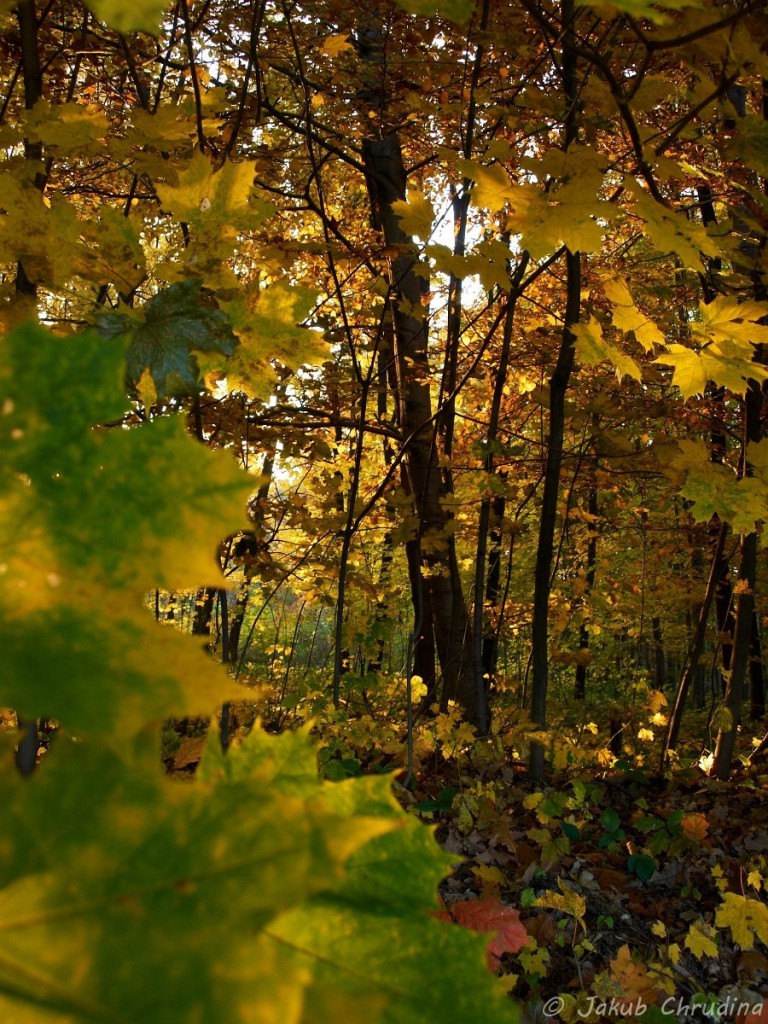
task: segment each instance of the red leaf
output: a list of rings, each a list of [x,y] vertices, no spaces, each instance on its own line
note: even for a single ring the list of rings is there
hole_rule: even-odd
[[[500,965],[500,956],[505,953],[516,953],[530,942],[530,938],[522,922],[518,911],[495,898],[489,899],[468,900],[452,903],[449,908],[434,914],[439,919],[454,922],[473,931],[480,932],[496,932],[495,936],[490,940],[487,949],[488,963],[492,970],[496,970]]]

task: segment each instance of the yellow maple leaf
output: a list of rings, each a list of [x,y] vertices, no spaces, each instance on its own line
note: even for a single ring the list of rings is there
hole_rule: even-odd
[[[566,885],[562,880],[558,878],[559,893],[548,891],[536,900],[535,905],[560,911],[574,917],[586,932],[586,926],[583,919],[586,909],[586,902],[585,898]]]
[[[346,51],[354,50],[354,46],[349,40],[349,34],[336,34],[327,36],[324,41],[321,50],[323,53],[333,58]]]
[[[709,927],[699,922],[694,922],[690,927],[685,942],[686,948],[695,956],[699,959],[705,956],[713,957],[717,957],[719,953],[718,947],[711,936]]]
[[[658,202],[642,188],[634,178],[626,178],[624,183],[627,190],[633,195],[636,211],[646,223],[646,233],[653,246],[660,252],[677,254],[687,268],[700,271],[702,267],[702,255],[714,258],[720,254],[715,240],[709,236],[703,225],[695,222]]]
[[[435,213],[432,202],[417,192],[413,191],[408,194],[408,200],[398,200],[392,203],[392,208],[399,220],[402,230],[409,235],[415,235],[425,241],[431,236]]]
[[[622,276],[615,276],[602,281],[603,291],[611,303],[612,322],[615,327],[626,333],[633,333],[636,339],[648,353],[657,345],[664,345],[666,339],[660,329],[637,308],[626,281]]]
[[[513,194],[515,188],[512,184],[508,174],[500,164],[496,163],[486,166],[475,161],[463,160],[457,160],[457,167],[465,177],[474,181],[475,185],[472,191],[472,201],[474,205],[486,208],[492,213],[496,213],[503,208]]]
[[[610,362],[616,369],[620,381],[626,374],[636,380],[641,380],[641,369],[634,359],[622,351],[603,336],[601,324],[593,317],[586,323],[577,325],[571,328],[572,332],[576,338],[576,352],[577,358],[581,363],[592,366],[598,365],[604,361]]]
[[[715,924],[721,928],[729,927],[734,940],[743,949],[750,949],[754,947],[755,937],[764,943],[768,943],[768,907],[758,901],[727,891],[723,896],[723,902],[716,912]]]

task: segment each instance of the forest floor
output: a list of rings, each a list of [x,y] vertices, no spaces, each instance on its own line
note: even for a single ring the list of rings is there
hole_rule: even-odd
[[[445,745],[416,736],[415,770],[407,788],[400,772],[394,791],[405,808],[434,827],[437,841],[455,860],[453,871],[440,885],[445,918],[477,931],[489,931],[488,963],[508,992],[521,1005],[523,1023],[635,1020],[648,1024],[717,1020],[741,1024],[768,1024],[768,760],[743,758],[728,783],[708,778],[697,759],[663,776],[650,772],[630,756],[607,767],[595,762],[550,776],[545,787],[533,786],[522,763],[503,752],[503,743],[470,743],[444,757]],[[324,722],[319,725],[321,770],[330,779],[402,766],[402,735],[397,724],[371,719]],[[203,751],[205,727],[174,743],[165,764],[171,773],[190,774]],[[446,735],[455,736],[455,722],[445,722]]]
[[[524,1022],[635,1019],[654,1024],[660,1021],[768,1021],[768,908],[764,900],[768,875],[768,780],[755,767],[726,784],[709,779],[697,767],[668,778],[652,778],[639,771],[570,774],[551,779],[548,788],[536,791],[520,769],[500,765],[461,788],[449,770],[421,774],[404,801],[435,826],[442,847],[458,857],[454,872],[441,886],[442,899],[453,918],[479,930],[501,927],[489,959],[514,997],[522,1002]],[[455,912],[464,901],[476,901],[472,916]],[[526,932],[522,934],[508,908],[517,913]]]

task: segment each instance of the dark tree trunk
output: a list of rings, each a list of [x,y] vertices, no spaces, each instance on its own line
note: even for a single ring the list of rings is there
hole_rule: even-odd
[[[412,312],[420,308],[429,286],[416,270],[410,238],[404,234],[390,204],[405,197],[406,176],[398,136],[393,133],[382,139],[366,141],[364,151],[369,187],[387,246],[397,252],[390,264],[391,306],[394,328],[394,361],[400,409],[398,417],[406,449],[405,466],[419,521],[418,530],[424,567],[423,612],[430,608],[435,644],[442,674],[441,704],[445,707],[451,698],[461,705],[468,720],[480,728],[488,713],[478,700],[465,654],[469,647],[469,618],[459,573],[451,517],[442,502],[445,494],[438,463],[429,381],[430,372],[427,349],[427,322]]]
[[[654,686],[656,690],[662,691],[665,689],[667,681],[667,660],[663,640],[663,636],[661,620],[659,616],[652,617],[652,631],[654,647]]]
[[[593,468],[591,476],[588,503],[588,510],[590,517],[588,524],[589,533],[587,549],[585,581],[586,586],[583,601],[587,602],[594,586],[596,571],[597,545],[598,534],[596,520],[598,514],[598,496],[596,475]],[[576,666],[574,695],[577,700],[585,701],[586,693],[587,665],[586,654],[589,648],[589,638],[588,621],[582,619],[579,632],[579,652],[581,657]]]
[[[575,359],[575,337],[570,329],[579,322],[581,299],[581,261],[579,253],[566,250],[566,304],[562,337],[555,368],[549,383],[550,407],[543,495],[535,570],[532,627],[532,669],[531,718],[537,730],[545,731],[548,681],[548,648],[549,600],[565,423],[565,400]],[[573,0],[562,0],[561,15],[563,25],[561,75],[567,111],[563,135],[563,148],[567,150],[578,134],[577,116],[580,84],[577,73],[577,50],[573,24],[575,13]],[[531,744],[530,769],[532,778],[538,782],[544,775],[544,747],[539,741]]]
[[[755,609],[752,620],[752,631],[750,645],[749,675],[750,681],[750,719],[755,720],[761,719],[765,714],[765,687],[760,624],[758,615]]]

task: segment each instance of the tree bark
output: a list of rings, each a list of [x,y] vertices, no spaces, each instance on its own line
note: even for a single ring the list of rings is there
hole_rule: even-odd
[[[445,494],[438,463],[431,398],[426,319],[414,314],[422,307],[429,284],[416,270],[411,240],[402,230],[390,204],[405,197],[406,175],[398,136],[393,133],[381,139],[365,140],[364,155],[375,213],[387,246],[398,253],[390,260],[391,302],[394,330],[394,361],[399,401],[399,420],[406,448],[405,465],[419,521],[418,534],[424,566],[424,609],[430,605],[436,647],[442,675],[441,704],[445,708],[450,700],[457,700],[468,720],[481,729],[487,713],[474,688],[465,653],[469,648],[469,617],[458,568],[452,518],[442,502]]]
[[[554,371],[549,382],[550,412],[546,447],[547,451],[537,553],[535,565],[532,628],[532,671],[531,716],[536,729],[546,730],[546,709],[548,682],[548,648],[549,600],[565,423],[565,400],[575,359],[575,337],[571,329],[579,322],[581,299],[581,259],[579,253],[566,250],[566,305],[561,343]],[[563,142],[565,150],[576,138],[578,133],[576,116],[578,103],[577,54],[573,23],[575,14],[573,0],[563,0],[561,7],[563,28],[562,62],[561,73],[567,112],[564,125]],[[541,780],[544,770],[544,748],[542,742],[536,741],[531,744],[530,773],[535,782]]]
[[[710,574],[704,598],[700,607],[696,629],[687,654],[678,686],[674,707],[668,723],[667,732],[661,755],[661,765],[663,770],[669,749],[676,749],[686,696],[695,675],[703,648],[707,621],[717,585],[719,568],[727,534],[727,525],[722,523],[720,529],[712,558]]]

